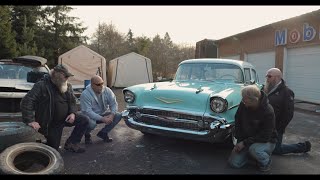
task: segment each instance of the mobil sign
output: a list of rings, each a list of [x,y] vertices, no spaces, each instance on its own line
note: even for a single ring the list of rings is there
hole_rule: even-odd
[[[289,42],[294,44],[295,43],[299,42],[300,39],[302,39],[302,41],[310,41],[314,39],[317,33],[316,29],[312,26],[307,23],[303,24],[303,30],[301,34],[297,29],[294,29],[288,32],[288,30],[286,29],[280,30],[276,30],[275,35],[275,46],[284,45],[288,44],[287,43],[287,38],[289,41]]]

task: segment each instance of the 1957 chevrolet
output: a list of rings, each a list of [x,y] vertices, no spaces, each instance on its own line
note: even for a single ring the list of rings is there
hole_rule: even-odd
[[[237,140],[233,137],[234,121],[234,116],[241,100],[241,88],[252,83],[260,87],[258,76],[252,64],[243,61],[224,59],[191,59],[183,61],[179,65],[175,77],[171,82],[163,82],[140,84],[123,89],[124,98],[127,104],[126,108],[122,113],[127,125],[131,128],[138,130],[145,134],[154,134],[201,141],[212,142],[224,142],[229,138],[234,145]]]

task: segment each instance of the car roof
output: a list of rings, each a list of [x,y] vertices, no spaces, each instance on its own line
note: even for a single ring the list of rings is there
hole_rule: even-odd
[[[242,67],[248,67],[253,68],[255,67],[251,64],[247,62],[239,60],[228,59],[214,58],[202,58],[198,59],[190,59],[182,61],[179,65],[189,63],[219,63],[232,64]]]

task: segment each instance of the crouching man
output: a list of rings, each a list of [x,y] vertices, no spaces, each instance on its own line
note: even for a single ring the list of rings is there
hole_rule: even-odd
[[[271,166],[271,155],[275,147],[276,139],[277,135],[275,127],[275,117],[274,112],[272,106],[268,103],[268,99],[266,95],[263,91],[260,91],[258,87],[254,85],[250,85],[243,88],[241,92],[242,96],[242,101],[240,104],[235,116],[235,137],[237,138],[238,142],[234,147],[229,158],[229,163],[232,167],[239,168],[243,166],[247,163],[250,156],[255,160],[260,171],[269,171]]]
[[[91,84],[87,86],[85,90],[82,93],[80,97],[80,102],[81,110],[83,114],[89,117],[89,125],[87,130],[85,134],[85,144],[92,144],[92,141],[90,132],[95,128],[98,123],[104,123],[105,127],[100,130],[96,135],[105,142],[111,142],[112,138],[109,137],[108,133],[119,123],[122,118],[121,113],[117,112],[118,108],[118,104],[116,100],[116,96],[115,95],[110,88],[103,86],[104,82],[100,76],[96,75],[91,78]]]
[[[58,65],[51,70],[49,75],[45,75],[43,79],[37,82],[21,101],[22,118],[24,123],[30,126],[44,135],[47,140],[47,144],[57,150],[59,149],[62,134],[64,126],[75,126],[70,136],[67,140],[64,147],[67,150],[78,153],[85,152],[85,149],[79,146],[80,141],[86,130],[88,125],[88,118],[76,112],[76,99],[73,93],[72,86],[67,81],[70,76],[73,76],[64,65]]]

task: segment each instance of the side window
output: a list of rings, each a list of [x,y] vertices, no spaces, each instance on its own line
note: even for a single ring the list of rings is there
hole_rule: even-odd
[[[256,83],[259,83],[259,80],[258,75],[254,69],[252,69],[252,74],[254,79]]]
[[[245,82],[247,82],[251,80],[250,71],[250,69],[248,68],[244,68],[245,80]]]

